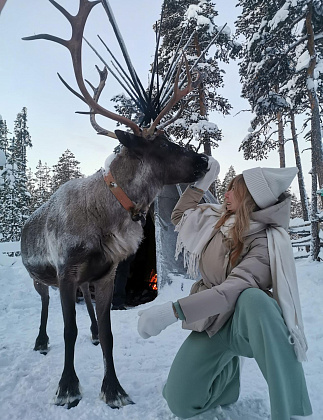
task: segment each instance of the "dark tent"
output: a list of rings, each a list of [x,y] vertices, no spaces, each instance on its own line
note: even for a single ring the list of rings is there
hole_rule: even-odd
[[[186,276],[186,270],[183,266],[183,259],[181,255],[176,262],[174,257],[177,235],[174,231],[174,227],[170,218],[173,209],[186,186],[185,184],[173,186],[165,186],[161,192],[156,198],[150,209],[144,229],[144,238],[134,258],[130,264],[130,271],[127,286],[127,303],[130,305],[136,305],[153,300],[157,296],[158,290],[166,284],[171,284],[170,274],[180,274]],[[202,202],[218,203],[215,198],[208,190],[204,195]]]

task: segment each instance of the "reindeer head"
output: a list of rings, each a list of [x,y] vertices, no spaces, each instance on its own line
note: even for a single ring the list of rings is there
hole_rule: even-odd
[[[208,159],[206,155],[199,154],[189,149],[180,146],[168,140],[165,134],[160,134],[149,140],[117,129],[115,132],[120,143],[128,149],[128,153],[137,159],[150,166],[156,178],[160,180],[163,185],[182,183],[189,183],[194,182],[207,172]]]

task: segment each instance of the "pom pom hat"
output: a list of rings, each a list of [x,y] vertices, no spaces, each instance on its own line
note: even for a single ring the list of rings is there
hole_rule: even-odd
[[[249,169],[242,172],[244,180],[249,191],[257,205],[262,209],[270,206],[276,203],[280,195],[287,190],[298,171],[297,167],[281,168],[263,168],[257,167],[255,168]]]

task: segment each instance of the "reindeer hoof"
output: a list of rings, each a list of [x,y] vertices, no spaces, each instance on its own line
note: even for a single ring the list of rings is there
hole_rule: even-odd
[[[44,337],[40,337],[38,336],[35,342],[34,351],[38,351],[42,354],[45,355],[48,353],[49,349],[48,345],[49,343],[49,339],[47,335]]]
[[[77,406],[78,404],[81,400],[81,396],[77,397],[74,397],[74,399],[71,399],[71,397],[67,400],[63,398],[56,398],[55,403],[55,405],[60,406],[66,406],[67,409],[69,409]]]
[[[91,340],[92,344],[96,346],[100,343],[99,338],[100,337],[92,335]]]
[[[69,409],[78,405],[78,404],[82,398],[78,379],[76,376],[76,380],[71,380],[71,378],[62,378],[60,382],[57,390],[55,399],[54,404],[60,406],[65,406]],[[70,381],[67,380],[70,379]]]
[[[102,392],[101,391],[100,397],[104,402],[112,408],[114,409],[118,409],[124,406],[128,405],[135,404],[125,392],[123,390],[124,394],[125,395],[122,395],[118,392],[115,398],[107,398],[107,396]]]

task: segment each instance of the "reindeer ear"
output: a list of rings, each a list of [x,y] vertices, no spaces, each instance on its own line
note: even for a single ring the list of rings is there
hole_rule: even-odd
[[[120,143],[127,148],[136,152],[141,152],[146,146],[146,140],[131,133],[126,132],[119,130],[115,130],[115,133]]]

